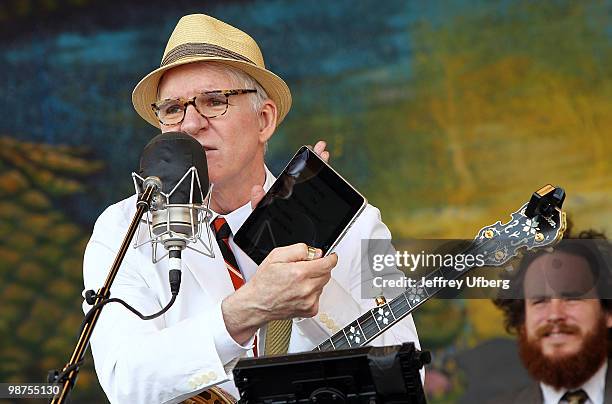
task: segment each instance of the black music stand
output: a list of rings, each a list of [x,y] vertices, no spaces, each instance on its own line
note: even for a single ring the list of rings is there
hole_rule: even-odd
[[[421,404],[426,403],[419,371],[425,365],[431,361],[430,353],[416,350],[413,343],[405,343],[401,345],[382,347],[367,347],[330,351],[322,351],[258,358],[244,358],[239,361],[233,372],[236,385],[240,392],[240,403],[248,404],[263,403],[321,403],[412,404]]]

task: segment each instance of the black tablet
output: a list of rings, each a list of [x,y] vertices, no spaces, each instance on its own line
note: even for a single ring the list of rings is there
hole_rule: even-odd
[[[235,235],[234,242],[259,265],[274,248],[302,242],[308,245],[322,249],[324,256],[330,253],[367,204],[367,200],[312,150],[306,146],[302,146],[288,164],[272,186]]]

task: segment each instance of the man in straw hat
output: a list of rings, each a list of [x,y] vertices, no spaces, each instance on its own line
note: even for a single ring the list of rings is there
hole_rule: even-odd
[[[336,250],[336,254],[321,258],[321,251],[299,244],[275,249],[258,268],[233,242],[232,237],[275,179],[264,164],[265,145],[291,107],[291,94],[284,81],[266,68],[257,43],[244,32],[206,15],[189,15],[180,19],[169,40],[159,68],[144,77],[134,89],[132,100],[138,114],[163,132],[182,131],[194,137],[206,151],[210,182],[215,184],[211,202],[219,246],[214,259],[186,250],[183,254],[183,281],[177,301],[164,316],[151,321],[142,321],[119,305],[110,305],[103,311],[91,342],[98,378],[112,403],[147,403],[178,402],[217,384],[236,396],[237,391],[231,379],[231,370],[240,357],[310,350],[374,305],[373,299],[362,299],[360,288],[360,240],[391,237],[377,209],[368,205]],[[145,314],[158,312],[170,298],[167,281],[167,262],[151,263],[149,246],[128,251],[112,289],[112,295],[124,299]],[[107,208],[98,220],[84,257],[84,276],[86,289],[96,289],[102,284],[119,244],[117,234],[124,234],[135,209],[134,196]],[[379,346],[419,340],[412,318],[408,317],[373,342]],[[318,142],[314,149],[324,159],[330,158],[323,142]]]

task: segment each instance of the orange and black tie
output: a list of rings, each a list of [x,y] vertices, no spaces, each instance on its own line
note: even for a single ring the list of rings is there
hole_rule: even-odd
[[[215,234],[216,239],[225,262],[231,280],[235,290],[238,290],[245,282],[244,277],[238,266],[236,259],[231,249],[229,242],[229,237],[232,235],[231,230],[225,218],[219,216],[210,224]],[[255,337],[253,352],[255,357],[257,357],[257,337]]]

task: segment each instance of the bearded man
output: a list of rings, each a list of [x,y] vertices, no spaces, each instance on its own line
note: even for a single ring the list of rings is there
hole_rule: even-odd
[[[509,395],[492,400],[496,403],[593,404],[612,403],[612,373],[608,366],[610,342],[610,329],[612,325],[612,301],[605,298],[610,291],[608,281],[609,268],[599,247],[607,245],[601,234],[590,231],[581,233],[580,239],[565,239],[551,252],[540,252],[526,256],[521,263],[511,289],[522,291],[521,295],[506,299],[497,299],[494,303],[504,311],[506,328],[510,331],[517,332],[520,358],[531,377],[537,382]]]

